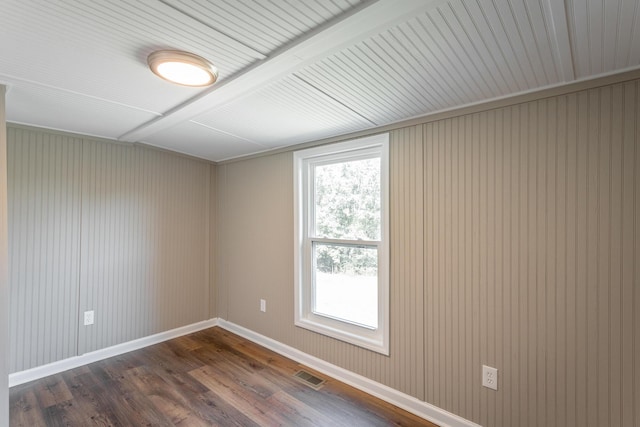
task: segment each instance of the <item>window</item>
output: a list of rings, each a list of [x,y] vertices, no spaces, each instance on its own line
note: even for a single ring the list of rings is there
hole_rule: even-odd
[[[388,355],[389,294],[388,287],[388,134],[383,134],[356,140],[298,151],[294,154],[295,232],[295,324],[299,326],[378,352]]]

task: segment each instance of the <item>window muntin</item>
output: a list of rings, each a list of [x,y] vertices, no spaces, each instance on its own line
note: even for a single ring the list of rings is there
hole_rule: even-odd
[[[352,141],[299,151],[294,154],[295,174],[296,227],[295,270],[296,291],[295,324],[388,355],[388,135],[384,134]]]

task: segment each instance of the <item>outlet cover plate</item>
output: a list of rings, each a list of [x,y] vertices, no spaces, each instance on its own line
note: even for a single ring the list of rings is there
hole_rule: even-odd
[[[94,324],[94,311],[92,310],[90,311],[85,311],[84,314],[84,325],[86,326]]]
[[[498,369],[484,365],[482,367],[482,386],[498,391]]]

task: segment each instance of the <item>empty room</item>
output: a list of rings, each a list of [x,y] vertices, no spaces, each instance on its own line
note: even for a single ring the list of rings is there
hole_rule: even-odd
[[[241,426],[640,427],[640,0],[3,0],[0,4],[0,426]]]

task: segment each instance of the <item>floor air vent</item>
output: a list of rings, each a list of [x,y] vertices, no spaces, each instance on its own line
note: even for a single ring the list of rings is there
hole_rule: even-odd
[[[296,379],[308,386],[316,390],[320,389],[324,384],[326,380],[317,377],[303,370],[300,370],[293,375]]]

